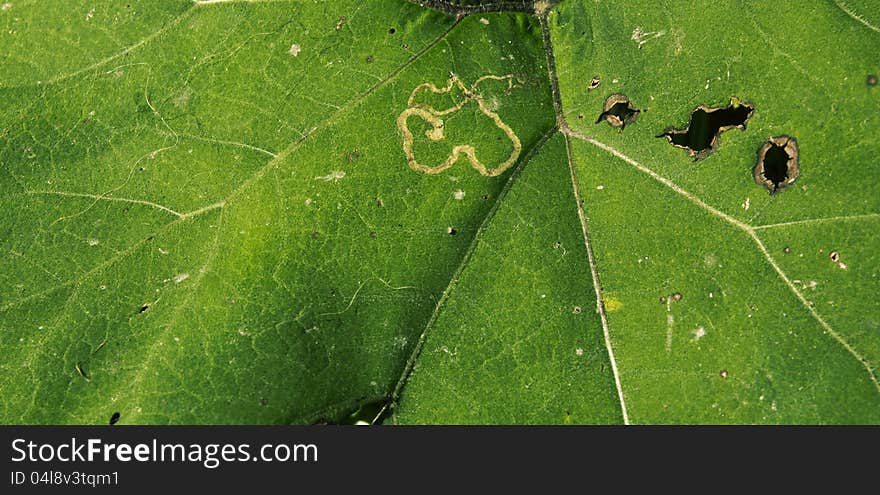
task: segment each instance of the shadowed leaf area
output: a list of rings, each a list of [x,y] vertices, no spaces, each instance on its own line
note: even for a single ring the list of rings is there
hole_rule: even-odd
[[[193,2],[188,0],[29,2],[11,0],[0,11],[0,58],[0,386],[0,420],[14,424],[385,423],[880,423],[880,302],[875,299],[880,205],[874,161],[880,117],[873,54],[880,51],[877,8],[869,2],[744,6],[738,2],[667,5],[577,0],[544,3],[455,1]],[[746,129],[723,133],[712,151],[697,162],[656,135],[696,117],[695,108],[725,108],[734,98],[754,106]],[[758,148],[776,136],[793,136],[799,149],[799,178],[771,195],[754,175]],[[762,176],[774,186],[789,180],[785,150],[768,147]],[[593,121],[612,94],[626,95],[630,106],[616,109],[625,131]],[[707,127],[684,144],[695,150],[724,125],[704,111]]]

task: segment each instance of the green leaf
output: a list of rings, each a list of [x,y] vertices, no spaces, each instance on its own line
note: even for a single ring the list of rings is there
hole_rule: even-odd
[[[878,197],[873,159],[880,116],[877,91],[865,78],[877,73],[878,13],[869,2],[838,2],[809,7],[707,2],[705,6],[565,2],[443,1],[404,2],[190,1],[32,3],[12,0],[2,6],[0,97],[0,418],[7,423],[107,423],[116,412],[120,423],[295,423],[389,418],[398,423],[820,423],[880,422],[880,303],[876,302]],[[668,127],[684,128],[697,105],[725,106],[732,96],[755,107],[746,129],[724,131],[717,148],[698,162],[657,136]],[[772,196],[751,177],[757,150],[767,138],[783,134],[798,138],[801,176]],[[641,113],[621,131],[596,120],[609,94],[624,93]]]

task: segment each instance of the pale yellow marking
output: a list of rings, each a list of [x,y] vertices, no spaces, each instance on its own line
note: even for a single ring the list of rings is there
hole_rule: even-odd
[[[461,154],[465,155],[473,167],[483,175],[493,177],[498,176],[513,165],[519,157],[522,147],[521,141],[509,126],[488,105],[478,91],[478,86],[485,80],[507,81],[509,90],[513,88],[513,75],[500,76],[488,75],[481,77],[469,88],[453,73],[444,88],[439,88],[431,83],[423,83],[415,88],[408,99],[408,107],[397,117],[397,125],[403,137],[403,148],[409,167],[415,171],[431,175],[439,173],[449,168],[457,162]],[[474,147],[469,144],[456,145],[447,159],[439,165],[433,167],[418,162],[413,153],[413,143],[414,137],[408,126],[408,119],[414,115],[420,117],[433,127],[424,134],[432,141],[444,140],[444,122],[441,117],[458,111],[471,101],[475,101],[483,114],[492,119],[496,126],[507,135],[513,146],[513,150],[506,160],[493,168],[489,168],[478,160]],[[450,92],[455,86],[466,96],[461,102],[445,110],[438,110],[427,104],[414,103],[415,98],[420,91],[427,90],[435,94],[444,94]]]
[[[605,309],[609,312],[613,312],[619,310],[623,305],[622,301],[613,297],[607,296],[603,298],[603,302],[605,306]]]

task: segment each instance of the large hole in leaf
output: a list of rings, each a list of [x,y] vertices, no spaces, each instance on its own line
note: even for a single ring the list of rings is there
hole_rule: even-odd
[[[771,138],[764,142],[758,150],[757,162],[753,171],[756,182],[766,187],[772,194],[794,182],[799,175],[799,152],[795,138],[783,135]]]
[[[727,130],[735,128],[745,129],[748,120],[754,112],[754,105],[744,103],[732,97],[729,106],[711,108],[701,105],[692,112],[688,127],[684,129],[668,128],[656,137],[665,137],[674,146],[688,150],[689,155],[693,156],[697,159],[703,158],[716,149],[719,143],[721,133]]]

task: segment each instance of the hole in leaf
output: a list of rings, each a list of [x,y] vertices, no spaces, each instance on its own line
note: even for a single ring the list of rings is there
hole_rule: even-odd
[[[391,36],[392,35],[396,33],[396,29],[393,27],[388,30],[388,32]]]
[[[772,194],[794,182],[799,175],[799,154],[796,139],[783,135],[771,138],[764,142],[758,150],[757,162],[754,168],[753,173],[756,182],[766,187]]]
[[[456,229],[452,227],[448,227],[447,229],[447,233],[451,236],[455,236],[457,234],[457,230]]]
[[[144,304],[139,308],[138,313],[139,314],[143,313],[149,309],[149,304]]]
[[[119,412],[114,412],[111,417],[109,421],[109,425],[115,425],[119,420],[121,416]]]
[[[612,94],[606,100],[603,107],[603,111],[599,116],[596,123],[600,123],[604,120],[614,127],[623,130],[627,124],[634,122],[637,118],[640,110],[634,107],[626,95],[620,94]]]
[[[689,155],[699,159],[703,158],[716,149],[719,143],[721,133],[727,130],[735,128],[744,129],[755,108],[751,104],[740,102],[737,98],[732,97],[729,106],[710,108],[704,105],[697,107],[691,114],[688,128],[682,129],[668,128],[656,137],[665,137],[674,146],[688,150]]]

